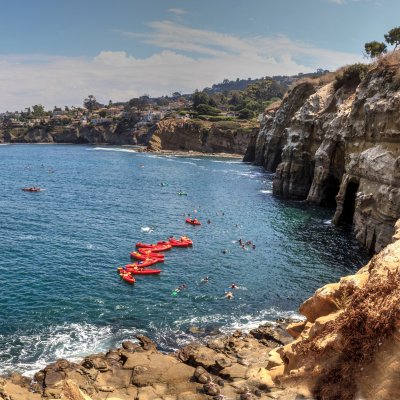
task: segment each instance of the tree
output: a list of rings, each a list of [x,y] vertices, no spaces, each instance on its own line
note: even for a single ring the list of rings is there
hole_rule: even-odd
[[[95,97],[96,96],[90,95],[85,99],[84,100],[83,105],[89,112],[93,112],[94,109],[98,107],[98,103]]]
[[[106,110],[100,110],[99,112],[99,116],[103,118],[105,118],[107,114]]]
[[[46,114],[44,108],[41,104],[36,105],[32,106],[33,113],[34,117],[41,117],[45,115]]]
[[[193,107],[196,108],[201,104],[208,104],[209,100],[209,96],[205,93],[203,92],[199,92],[197,89],[194,93],[192,98],[193,102]]]
[[[384,35],[385,40],[388,44],[396,46],[394,47],[394,51],[400,43],[400,27],[396,27],[392,29],[388,32],[388,33]]]
[[[372,59],[378,57],[387,51],[387,46],[382,42],[372,41],[364,44],[366,45],[364,45],[366,55]]]

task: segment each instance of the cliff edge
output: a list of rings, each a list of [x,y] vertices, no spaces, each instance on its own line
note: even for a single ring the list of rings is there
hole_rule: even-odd
[[[352,224],[355,235],[364,246],[374,252],[378,252],[391,241],[396,221],[400,216],[400,87],[398,54],[394,54],[371,66],[365,75],[352,65],[325,83],[323,78],[301,82],[289,91],[279,108],[265,111],[259,133],[253,137],[246,153],[245,159],[276,173],[273,184],[273,194],[287,199],[306,200],[311,203],[335,207],[334,224]]]
[[[160,151],[164,150],[175,151],[192,151],[206,153],[217,153],[244,154],[249,144],[252,135],[259,130],[256,123],[252,122],[224,121],[212,122],[196,120],[187,120],[167,119],[161,121],[156,125],[148,146],[148,151]]]
[[[306,321],[287,327],[295,341],[277,350],[282,363],[276,379],[286,386],[308,387],[311,396],[316,399],[325,400],[337,399],[346,400],[362,399],[367,400],[387,400],[400,398],[400,382],[398,378],[400,373],[400,250],[400,219],[396,225],[397,230],[392,243],[372,258],[368,264],[353,275],[342,278],[338,283],[329,284],[317,290],[313,296],[302,304],[299,311],[306,317]]]

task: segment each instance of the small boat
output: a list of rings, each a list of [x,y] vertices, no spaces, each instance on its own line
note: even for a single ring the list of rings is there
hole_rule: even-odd
[[[170,185],[167,183],[169,182],[161,182],[160,186],[161,185],[163,187]]]
[[[133,269],[125,270],[129,273],[135,275],[147,275],[160,274],[162,271],[158,269],[151,269],[131,268]]]
[[[201,222],[197,220],[197,218],[192,219],[188,218],[185,219],[186,223],[188,223],[194,225],[201,225]]]
[[[158,253],[153,253],[151,249],[147,248],[139,248],[138,251],[140,254],[148,256],[145,258],[156,258],[162,260],[164,260],[165,257],[164,254]]]
[[[171,238],[172,239],[169,239],[170,244],[174,247],[188,247],[193,245],[193,242],[189,239],[184,239],[182,238],[178,240],[179,239],[175,239]]]
[[[149,249],[153,252],[162,252],[168,250],[172,248],[171,244],[166,244],[162,245],[156,244],[148,244],[139,242],[136,245],[137,248],[142,248]]]
[[[23,191],[30,192],[39,192],[44,190],[44,189],[37,187],[26,187],[28,188],[24,188],[20,189]]]
[[[160,261],[159,260],[155,258],[148,258],[144,261],[140,261],[133,263],[125,265],[125,267],[126,269],[138,267],[136,268],[144,268],[155,264]]]
[[[141,261],[145,261],[150,258],[156,260],[158,261],[156,262],[164,262],[164,255],[157,253],[151,253],[151,251],[150,251],[143,254],[142,254],[138,252],[131,252],[130,255],[131,257]],[[156,257],[158,256],[163,256],[161,257]]]
[[[134,277],[133,277],[131,273],[125,270],[120,267],[119,269],[118,267],[118,272],[121,278],[126,282],[130,284],[134,284],[136,281]]]
[[[182,196],[187,196],[187,193],[182,191],[178,192],[177,194],[181,196],[184,195]]]

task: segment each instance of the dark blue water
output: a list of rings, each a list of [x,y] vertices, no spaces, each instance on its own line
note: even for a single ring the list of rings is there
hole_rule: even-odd
[[[155,340],[163,350],[170,350],[192,339],[188,329],[194,326],[208,333],[217,329],[223,332],[238,328],[248,328],[281,316],[295,315],[299,305],[319,287],[359,268],[366,260],[366,256],[346,233],[328,223],[333,211],[277,200],[271,196],[272,176],[257,167],[229,159],[189,157],[161,157],[133,152],[125,149],[81,146],[9,145],[0,147],[0,373],[17,370],[28,373],[59,357],[72,358],[104,350],[140,333],[145,333]],[[115,268],[130,261],[129,254],[137,241],[151,242],[184,234],[193,238],[193,248],[168,251],[161,276],[137,277],[136,286],[130,286],[121,281]],[[184,223],[184,213],[195,214],[204,224],[196,228]],[[239,285],[232,300],[224,298],[224,291],[233,281]],[[242,249],[236,241],[240,238],[254,241],[257,249]],[[47,189],[39,193],[25,193],[19,188],[36,185]],[[171,291],[184,282],[189,288],[172,297]],[[204,276],[210,276],[209,284],[199,283]],[[179,190],[187,191],[188,196],[177,196]],[[161,187],[160,182],[168,182],[169,186]]]

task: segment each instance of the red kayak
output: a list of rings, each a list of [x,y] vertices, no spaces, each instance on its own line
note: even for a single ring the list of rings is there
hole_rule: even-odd
[[[145,258],[156,258],[162,260],[164,260],[165,257],[164,254],[158,253],[153,253],[151,249],[145,248],[139,248],[138,251],[140,254],[148,256]]]
[[[192,246],[193,244],[192,240],[186,237],[181,237],[181,239],[175,239],[173,238],[169,239],[170,244],[174,247],[185,247]]]
[[[126,270],[127,269],[132,268],[144,268],[155,264],[159,261],[156,259],[152,258],[148,258],[144,261],[140,261],[133,263],[125,265]]]
[[[126,282],[132,284],[134,284],[136,280],[135,279],[130,272],[123,270],[122,268],[118,268],[118,271],[121,278]]]
[[[148,275],[159,274],[163,271],[156,269],[144,269],[138,268],[136,269],[132,268],[134,269],[125,270],[131,274],[136,275]]]
[[[186,220],[186,224],[187,223],[194,225],[201,225],[201,222],[199,221],[195,218],[194,219],[186,218],[185,222]]]
[[[149,249],[153,252],[162,252],[171,249],[171,244],[160,245],[158,244],[147,244],[139,242],[136,245],[137,248],[142,248]]]
[[[156,260],[156,262],[164,262],[164,256],[160,257],[156,257],[160,255],[161,256],[161,254],[157,253],[151,253],[151,251],[147,252],[149,253],[142,254],[138,252],[131,252],[130,255],[131,257],[141,261],[145,261],[149,259],[150,258]]]

